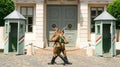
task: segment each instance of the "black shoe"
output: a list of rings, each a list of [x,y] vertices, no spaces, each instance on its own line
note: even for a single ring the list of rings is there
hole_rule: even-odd
[[[65,67],[66,63],[68,65],[72,65],[72,63],[70,62],[64,62],[63,64]]]
[[[55,60],[57,57],[58,56],[54,57],[54,55],[50,63],[48,63],[48,65],[52,65],[56,63]]]
[[[52,63],[54,62],[50,62],[49,64],[48,62],[48,65],[52,65],[56,64],[56,62]]]
[[[64,57],[66,61],[65,63],[68,64],[72,65],[72,63],[68,61],[68,60],[67,56]]]
[[[73,64],[69,62],[66,56],[64,58],[61,54],[59,57],[64,61],[63,65],[67,64],[71,65]]]
[[[65,64],[73,65],[72,64],[71,62],[65,62]]]

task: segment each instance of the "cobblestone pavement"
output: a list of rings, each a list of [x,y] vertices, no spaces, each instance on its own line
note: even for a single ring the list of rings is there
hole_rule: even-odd
[[[77,49],[71,50],[67,50],[67,55],[70,62],[72,62],[72,65],[66,65],[64,66],[62,63],[64,62],[58,57],[56,60],[57,63],[53,65],[48,65],[48,64],[50,61],[52,57],[52,49],[39,49],[38,51],[39,53],[32,55],[18,55],[16,56],[15,54],[3,55],[5,54],[0,54],[0,67],[116,67],[120,67],[120,56],[118,56],[111,58],[107,58],[92,56],[90,57],[86,56],[85,51],[84,49]]]

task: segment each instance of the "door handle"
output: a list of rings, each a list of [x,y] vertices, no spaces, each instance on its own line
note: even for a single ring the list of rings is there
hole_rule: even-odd
[[[72,28],[72,24],[68,24],[68,28],[72,29],[70,28]]]

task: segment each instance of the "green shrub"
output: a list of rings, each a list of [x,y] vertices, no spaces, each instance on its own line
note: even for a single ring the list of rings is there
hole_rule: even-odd
[[[0,0],[0,26],[4,26],[4,17],[5,17],[12,12],[15,8],[14,2],[11,0]]]
[[[114,0],[113,2],[108,5],[107,10],[109,13],[117,19],[116,22],[116,28],[119,29],[120,29],[120,0]]]

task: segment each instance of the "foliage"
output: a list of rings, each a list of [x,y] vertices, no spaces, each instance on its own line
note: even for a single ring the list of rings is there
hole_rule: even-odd
[[[117,19],[116,22],[116,28],[119,29],[120,29],[120,0],[114,0],[113,2],[108,5],[107,10],[109,13]]]
[[[4,19],[7,15],[11,13],[15,8],[14,2],[11,0],[0,0],[0,26],[4,26],[4,21],[5,23]]]

